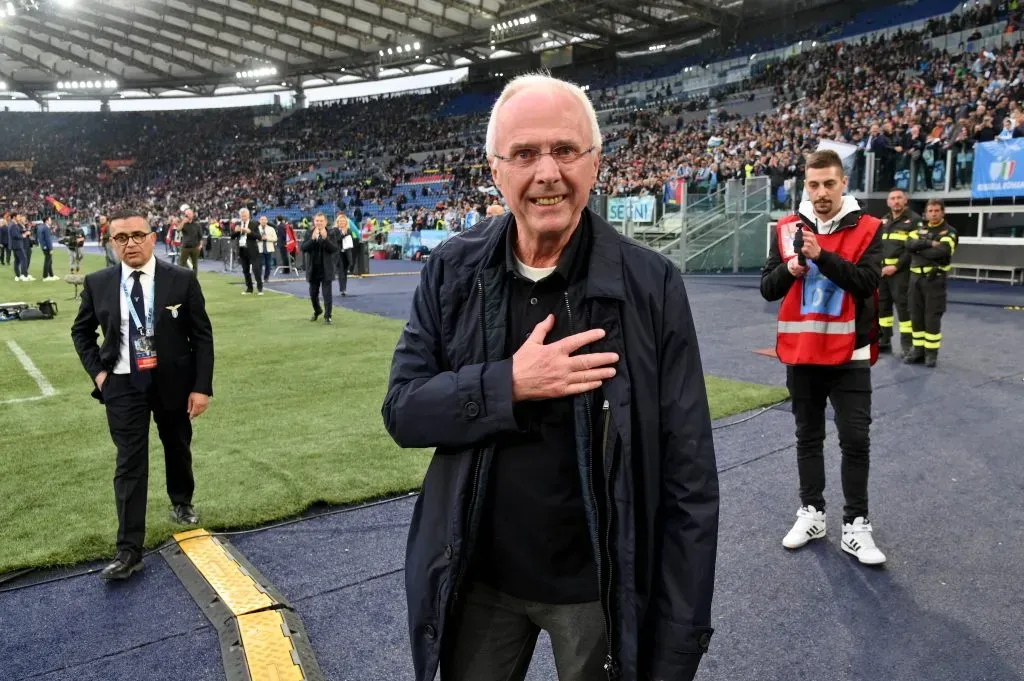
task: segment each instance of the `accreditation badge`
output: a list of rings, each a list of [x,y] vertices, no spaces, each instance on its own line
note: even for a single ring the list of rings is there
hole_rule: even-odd
[[[134,340],[134,347],[137,365],[139,370],[150,370],[157,367],[157,356],[153,336],[140,335],[140,337]]]

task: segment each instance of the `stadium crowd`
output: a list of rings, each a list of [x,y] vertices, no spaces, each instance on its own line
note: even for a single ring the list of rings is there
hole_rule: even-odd
[[[361,226],[364,213],[393,207],[395,223],[463,228],[467,212],[481,213],[490,201],[490,175],[483,152],[485,111],[454,117],[438,115],[466,86],[457,86],[437,92],[314,106],[284,116],[273,108],[150,114],[5,114],[5,156],[35,163],[32,174],[0,169],[0,210],[26,206],[41,217],[51,211],[46,196],[72,208],[83,223],[141,195],[154,215],[170,215],[180,203],[189,203],[203,220],[228,219],[244,204],[268,215],[293,206],[308,214],[326,205],[335,211],[347,209]],[[953,153],[953,186],[968,184],[974,143],[1024,135],[1024,47],[1013,45],[990,51],[940,51],[928,47],[929,37],[1005,19],[1010,32],[1020,23],[1019,12],[996,16],[987,5],[950,19],[932,20],[922,33],[897,33],[889,38],[851,43],[826,43],[784,61],[766,64],[742,89],[773,91],[775,109],[747,117],[729,114],[728,104],[705,100],[713,113],[686,122],[682,113],[696,104],[665,86],[661,103],[646,108],[617,110],[604,117],[606,154],[596,191],[611,195],[659,194],[669,179],[684,178],[692,192],[714,193],[729,179],[768,175],[773,191],[802,174],[803,157],[825,139],[857,146],[853,186],[863,186],[864,151],[875,152],[877,189],[896,185],[929,188],[943,181],[948,151]],[[402,212],[412,198],[404,184],[426,172],[451,179],[437,201]],[[254,115],[282,117],[270,126],[253,126]]]

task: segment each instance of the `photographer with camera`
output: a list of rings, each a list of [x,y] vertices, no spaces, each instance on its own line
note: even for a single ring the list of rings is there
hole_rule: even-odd
[[[66,232],[61,242],[67,247],[69,255],[69,273],[76,274],[80,273],[81,265],[84,256],[83,249],[86,239],[84,231],[79,223],[75,222],[67,228]]]
[[[309,286],[310,297],[314,312],[310,320],[314,322],[323,314],[325,324],[332,324],[333,301],[331,287],[335,274],[335,261],[339,248],[337,242],[331,239],[327,227],[327,217],[322,213],[317,213],[314,217],[314,224],[302,244],[301,249],[304,255],[306,276]],[[321,288],[323,299],[323,310],[320,306],[319,300]]]

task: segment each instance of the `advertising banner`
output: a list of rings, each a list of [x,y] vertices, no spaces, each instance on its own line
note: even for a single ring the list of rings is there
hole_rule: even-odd
[[[1011,140],[987,142],[975,145],[972,185],[972,198],[992,198],[1024,196],[1024,139],[1011,139]]]
[[[656,216],[656,197],[652,196],[642,197],[614,197],[607,200],[608,223],[624,223],[628,218],[631,222],[639,224],[654,224]]]

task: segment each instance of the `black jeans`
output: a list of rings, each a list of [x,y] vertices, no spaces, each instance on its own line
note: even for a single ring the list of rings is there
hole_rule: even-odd
[[[787,367],[787,384],[792,400],[792,409],[796,420],[797,458],[802,506],[812,505],[818,510],[824,510],[825,469],[823,452],[825,435],[825,416],[826,398],[832,403],[842,453],[841,474],[845,501],[843,522],[852,522],[855,518],[868,516],[868,485],[872,388],[870,368],[831,367],[799,365]]]

